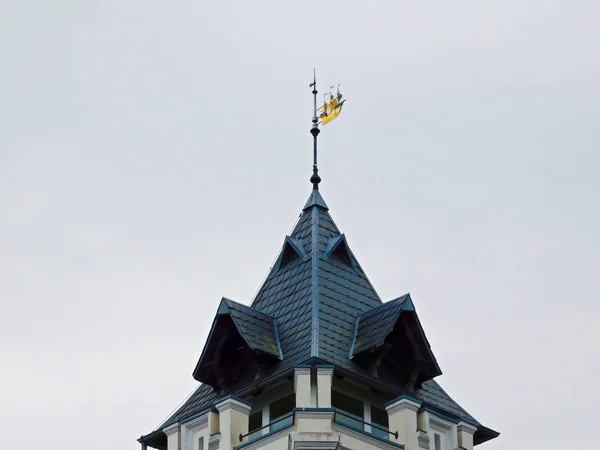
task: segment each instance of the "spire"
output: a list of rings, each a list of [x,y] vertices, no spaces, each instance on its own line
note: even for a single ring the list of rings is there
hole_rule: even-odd
[[[317,93],[318,93],[316,85],[316,70],[314,70],[314,75],[313,82],[308,86],[313,88],[312,92],[314,99],[314,114],[312,120],[313,124],[310,131],[313,137],[313,173],[310,180],[313,185],[313,190],[318,192],[319,188],[318,186],[321,180],[320,176],[318,175],[317,156],[317,138],[320,132],[318,125],[317,104]]]
[[[312,126],[310,131],[313,137],[313,172],[310,180],[313,185],[313,191],[318,191],[321,179],[318,173],[317,156],[317,138],[320,132],[319,125],[321,124],[325,125],[338,117],[346,100],[340,92],[339,85],[335,95],[331,90],[334,86],[330,86],[330,92],[325,95],[326,98],[322,107],[317,108],[317,95],[318,93],[316,85],[316,71],[314,71],[314,75],[313,82],[308,86],[313,88],[312,92],[314,99],[314,113],[312,119]]]

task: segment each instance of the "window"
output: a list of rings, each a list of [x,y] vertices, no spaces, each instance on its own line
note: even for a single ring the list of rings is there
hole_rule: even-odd
[[[389,418],[386,410],[377,407],[371,404],[371,423],[383,427],[387,430],[389,427]],[[386,431],[372,426],[371,430],[371,434],[382,439],[389,439],[389,433]]]
[[[257,412],[250,414],[249,419],[249,433],[252,433],[262,427],[262,410],[258,410]]]
[[[270,423],[289,415],[286,419],[280,421],[272,425],[270,431],[272,432],[284,428],[293,424],[293,417],[291,414],[295,406],[295,392],[270,404]]]
[[[440,434],[436,433],[434,433],[434,450],[442,450],[441,443],[441,438]]]
[[[437,417],[429,416],[429,435],[433,446],[433,450],[450,450],[456,448],[456,429],[453,424]]]
[[[344,412],[336,416],[336,421],[341,424],[360,430],[364,430],[363,418],[364,410],[364,405],[362,401],[332,389],[331,398],[332,407]]]
[[[198,440],[198,450],[204,450],[204,438],[202,437],[201,436]]]

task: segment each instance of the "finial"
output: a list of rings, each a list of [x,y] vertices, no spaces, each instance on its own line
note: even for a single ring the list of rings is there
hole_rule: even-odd
[[[319,187],[318,186],[321,180],[320,176],[318,175],[317,156],[317,137],[320,131],[318,126],[317,105],[317,95],[318,93],[316,85],[316,70],[315,68],[314,73],[313,83],[308,86],[313,88],[312,92],[314,99],[314,114],[312,120],[312,126],[310,131],[313,137],[313,173],[310,180],[313,185],[313,190],[318,191]]]

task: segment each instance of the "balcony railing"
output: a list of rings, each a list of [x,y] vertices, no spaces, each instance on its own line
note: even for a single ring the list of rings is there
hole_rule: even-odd
[[[397,440],[398,436],[398,432],[393,432],[383,426],[376,424],[363,421],[362,419],[358,417],[340,410],[336,409],[334,413],[334,421],[335,423],[358,431],[365,432],[365,425],[370,426],[372,430],[370,434],[381,439],[389,439],[389,435],[393,435]]]
[[[293,425],[294,421],[294,410],[292,412],[280,417],[273,421],[268,424],[261,427],[253,430],[248,433],[244,434],[240,433],[239,438],[240,442],[242,442],[244,438],[255,434],[265,429],[266,428],[271,427],[269,432],[273,432]],[[255,439],[257,439],[263,435],[257,435]]]
[[[338,409],[333,409],[334,414],[333,421],[335,423],[360,432],[369,434],[377,438],[386,440],[391,435],[398,439],[398,432],[393,432],[383,426],[376,424],[363,421],[360,417],[350,414]],[[250,437],[250,441],[254,441],[264,436],[260,432],[266,428],[270,428],[269,432],[272,433],[293,425],[295,421],[295,410],[259,428],[253,430],[245,434],[240,433],[239,438],[240,444],[245,437]],[[372,427],[370,433],[365,431],[365,425]]]

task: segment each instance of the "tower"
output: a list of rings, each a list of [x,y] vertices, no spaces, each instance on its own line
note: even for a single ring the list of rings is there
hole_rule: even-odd
[[[395,449],[468,450],[499,435],[479,422],[448,395],[435,380],[441,371],[420,323],[413,301],[409,293],[383,303],[351,250],[346,236],[339,230],[320,191],[317,158],[318,115],[316,81],[312,83],[315,106],[311,131],[314,141],[314,161],[310,195],[292,232],[285,238],[277,259],[250,305],[223,298],[218,305],[208,338],[193,371],[193,377],[201,383],[191,397],[157,429],[139,439],[143,450],[150,446],[161,450],[348,449],[362,450]]]

